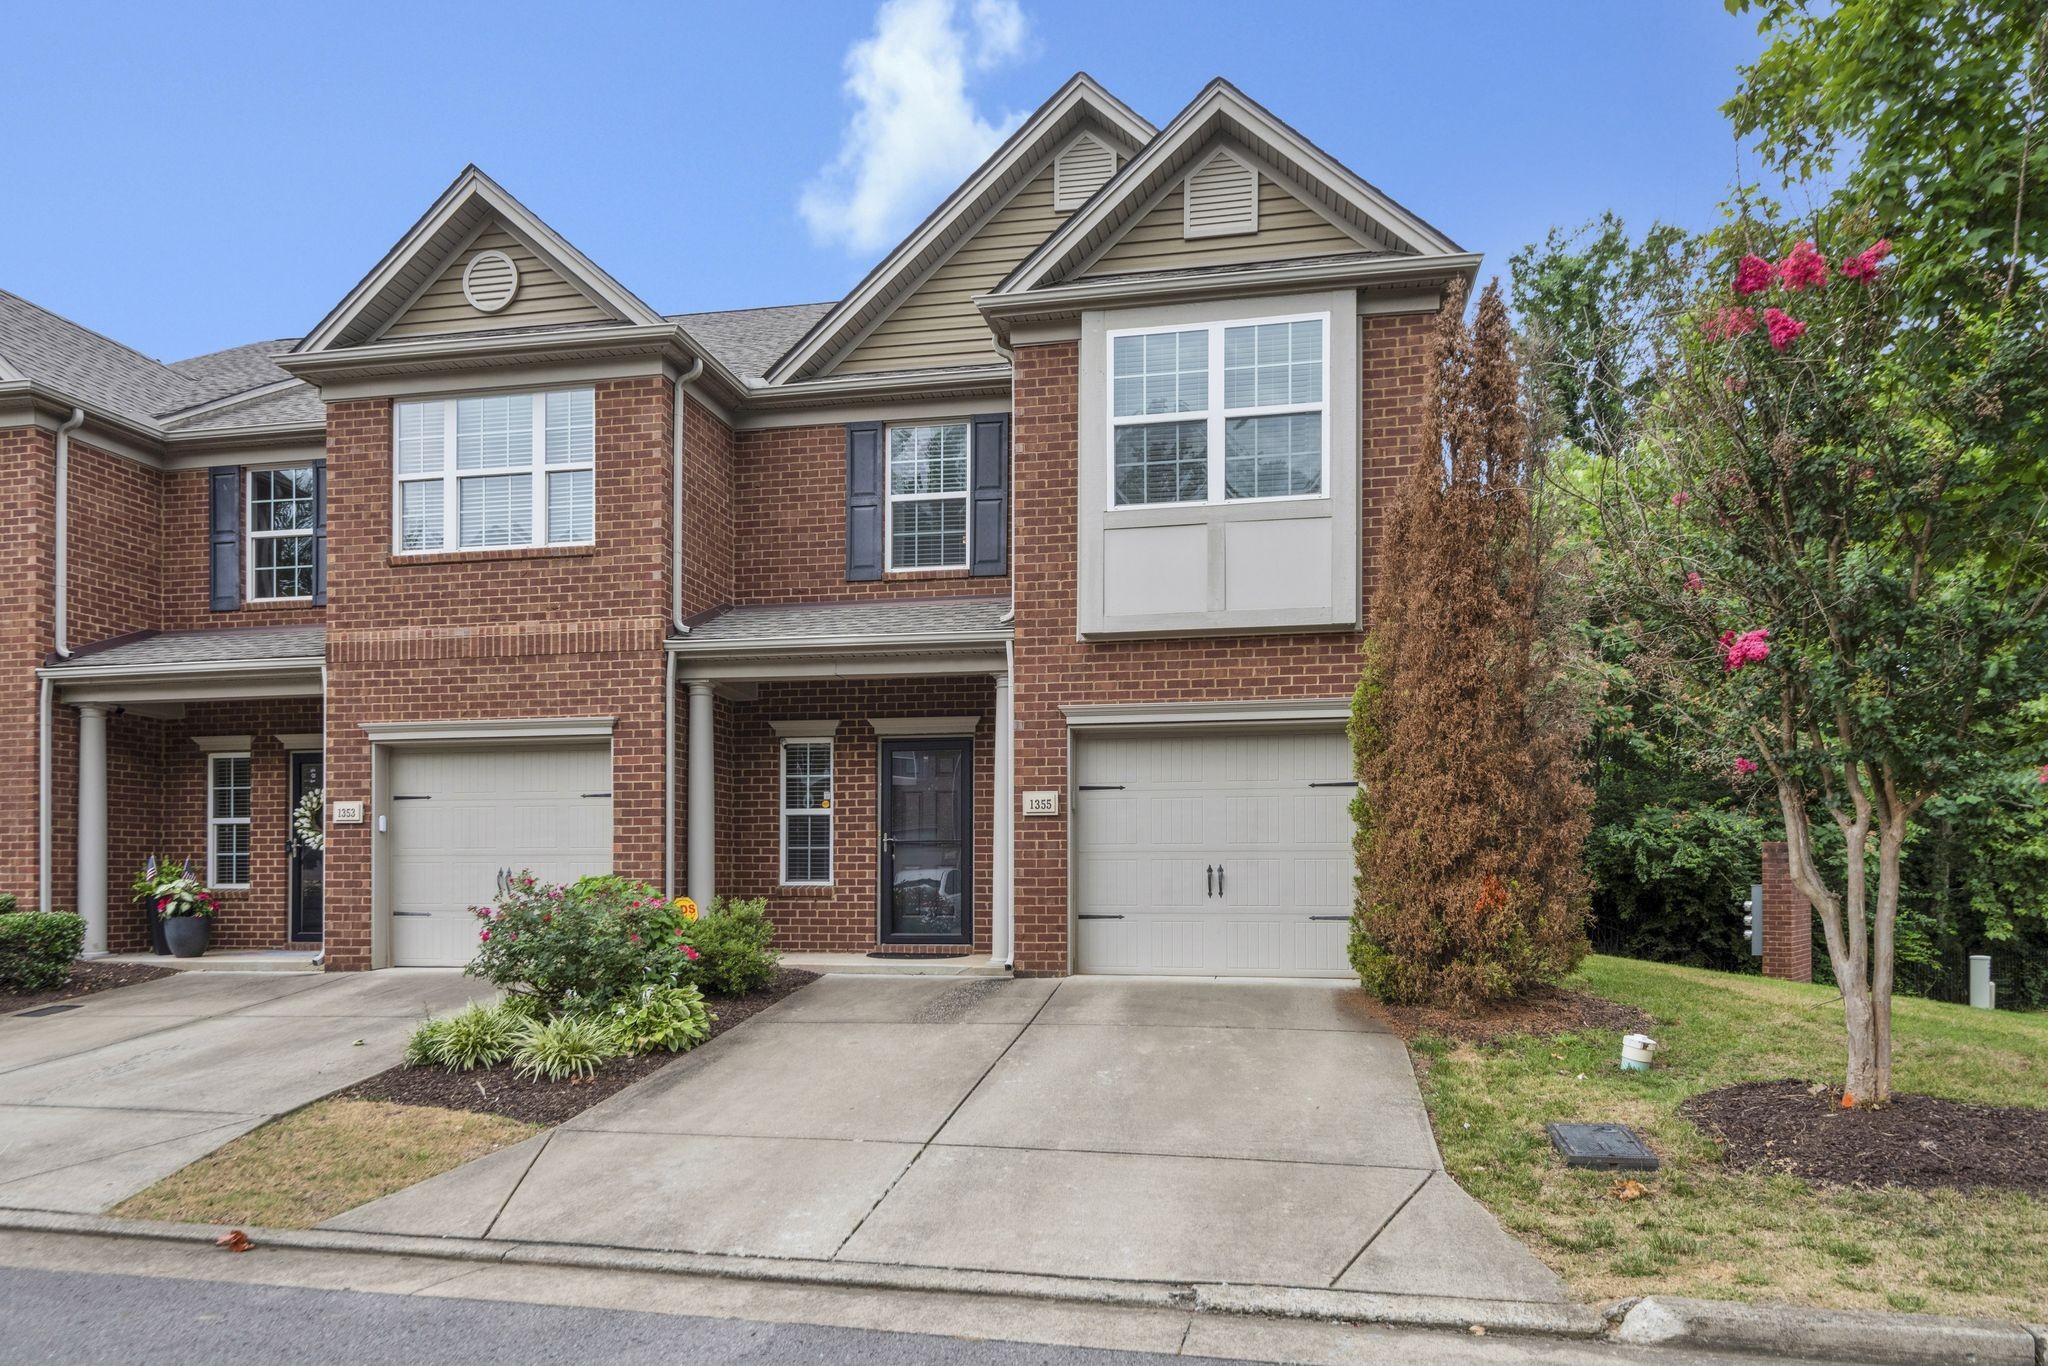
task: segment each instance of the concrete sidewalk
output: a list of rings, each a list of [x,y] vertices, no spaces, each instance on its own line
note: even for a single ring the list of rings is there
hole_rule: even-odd
[[[493,988],[453,971],[408,970],[373,974],[187,973],[90,997],[61,1013],[0,1016],[0,1208],[93,1212],[107,1208],[273,1117],[391,1066],[406,1036],[425,1014],[450,1009]]]
[[[1365,1010],[1357,989],[1319,984],[1109,980],[1019,981],[830,977],[552,1132],[336,1218],[330,1229],[1128,1281],[1204,1282],[1563,1303],[1561,1284],[1444,1175],[1404,1047]]]

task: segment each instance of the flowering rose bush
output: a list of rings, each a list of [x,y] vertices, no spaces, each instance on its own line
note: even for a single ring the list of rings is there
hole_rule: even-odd
[[[472,908],[479,924],[479,951],[467,970],[511,992],[530,994],[550,1013],[561,1010],[605,1010],[648,985],[675,986],[692,982],[700,954],[682,938],[684,921],[676,906],[651,887],[610,876],[587,878],[567,886],[540,882],[529,872],[516,875],[494,905]]]

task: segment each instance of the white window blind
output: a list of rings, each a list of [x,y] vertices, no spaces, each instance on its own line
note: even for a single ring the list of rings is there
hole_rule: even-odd
[[[594,473],[594,390],[580,389],[527,394],[487,395],[399,403],[394,416],[394,548],[401,553],[590,544],[595,540]]]
[[[781,799],[782,881],[785,885],[820,885],[832,882],[833,837],[832,818],[833,746],[829,739],[791,739],[782,743]]]

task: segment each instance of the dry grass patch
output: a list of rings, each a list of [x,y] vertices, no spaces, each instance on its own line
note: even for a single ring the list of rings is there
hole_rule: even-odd
[[[523,1140],[538,1130],[538,1126],[498,1115],[358,1100],[327,1100],[260,1127],[121,1203],[110,1212],[126,1218],[280,1228],[308,1228],[343,1212]]]
[[[1568,986],[1649,1012],[1663,1049],[1649,1075],[1618,1071],[1619,1030],[1512,1038],[1485,1047],[1425,1034],[1414,1041],[1423,1088],[1450,1173],[1564,1277],[1576,1299],[1598,1301],[1653,1292],[1843,1307],[2038,1319],[2048,1314],[2048,1201],[2021,1191],[1912,1190],[1887,1185],[1875,1164],[1864,1187],[1830,1186],[1728,1167],[1719,1148],[1680,1112],[1688,1097],[1737,1082],[1795,1078],[1837,1082],[1846,1050],[1839,1003],[1828,989],[1595,956]],[[1895,1065],[1898,1090],[1981,1104],[2038,1106],[2048,1094],[2048,1018],[1902,999],[1897,1002]],[[1542,1125],[1549,1120],[1613,1121],[1637,1127],[1665,1162],[1661,1172],[1643,1177],[1649,1196],[1626,1204],[1610,1196],[1611,1175],[1567,1171],[1551,1151]]]

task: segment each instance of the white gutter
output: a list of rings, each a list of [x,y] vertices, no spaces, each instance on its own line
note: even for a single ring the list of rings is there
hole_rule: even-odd
[[[675,380],[671,530],[672,553],[670,622],[674,633],[687,636],[689,628],[683,622],[685,420],[687,411],[686,386],[701,377],[705,363],[700,355],[689,370]],[[664,896],[673,899],[675,892],[676,799],[676,702],[677,662],[674,651],[666,651],[664,702],[664,840],[663,846]]]
[[[71,433],[83,424],[86,416],[82,408],[74,407],[69,418],[57,428],[55,441],[54,506],[54,599],[53,622],[54,651],[59,659],[69,658],[71,653],[68,646],[68,470]]]

